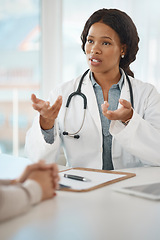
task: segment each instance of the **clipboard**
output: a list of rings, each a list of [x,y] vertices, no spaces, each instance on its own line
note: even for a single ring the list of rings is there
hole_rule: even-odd
[[[86,192],[100,188],[117,182],[136,176],[136,174],[134,173],[123,172],[115,171],[103,170],[87,168],[71,168],[69,169],[60,171],[59,173],[60,177],[60,182],[61,186],[65,186],[67,187],[62,187],[58,190],[66,191],[77,192]],[[74,175],[81,176],[91,179],[91,182],[89,183],[84,182],[66,178],[64,178],[64,175],[65,173]]]

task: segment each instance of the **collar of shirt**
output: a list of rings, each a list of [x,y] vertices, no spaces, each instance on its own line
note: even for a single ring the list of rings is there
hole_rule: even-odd
[[[120,91],[121,91],[123,84],[124,81],[122,80],[124,80],[123,75],[122,73],[121,76],[121,77],[118,83],[113,85],[112,87],[119,87]],[[94,77],[92,72],[91,71],[90,78],[90,79],[92,83],[93,87],[100,86],[96,81]]]

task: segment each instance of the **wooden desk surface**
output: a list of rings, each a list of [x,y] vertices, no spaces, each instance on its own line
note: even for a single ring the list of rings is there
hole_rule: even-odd
[[[79,240],[77,239],[87,240],[160,240],[160,201],[152,201],[116,192],[113,189],[117,187],[148,183],[159,182],[160,180],[160,167],[152,167],[148,168],[123,169],[122,171],[136,173],[136,177],[131,178],[90,192],[86,192],[82,193],[58,191],[56,197],[41,203],[35,206],[31,209],[27,213],[13,219],[0,224],[0,239],[3,240],[53,240]],[[2,154],[0,157],[0,166],[2,161]],[[24,165],[28,163],[25,158]],[[65,167],[59,166],[60,170],[61,170]],[[1,175],[2,169],[0,168],[0,177]],[[13,157],[9,159],[14,161]],[[20,161],[15,159],[16,162]]]

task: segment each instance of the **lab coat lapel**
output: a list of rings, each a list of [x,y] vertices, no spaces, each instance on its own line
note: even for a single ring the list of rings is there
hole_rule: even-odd
[[[96,97],[91,81],[89,77],[89,73],[88,73],[83,82],[82,87],[82,92],[86,95],[87,99],[87,107],[89,112],[95,123],[95,124],[97,127],[100,133],[102,132],[101,122],[100,117],[99,110]]]

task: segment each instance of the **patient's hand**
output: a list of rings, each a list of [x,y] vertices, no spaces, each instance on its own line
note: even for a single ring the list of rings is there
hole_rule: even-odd
[[[55,190],[58,189],[59,176],[58,172],[58,168],[57,164],[53,163],[54,164],[45,164],[45,161],[41,160],[39,162],[34,164],[28,165],[20,176],[20,177],[14,180],[12,180],[12,184],[18,183],[22,183],[26,181],[27,179],[31,179],[34,180],[39,183],[42,189],[42,200],[52,197],[55,195]]]
[[[28,177],[28,179],[31,179],[37,182],[41,186],[42,192],[42,199],[40,200],[45,200],[49,198],[52,198],[55,194],[55,186],[53,177],[52,170],[48,169],[49,170],[37,170],[32,172]]]

